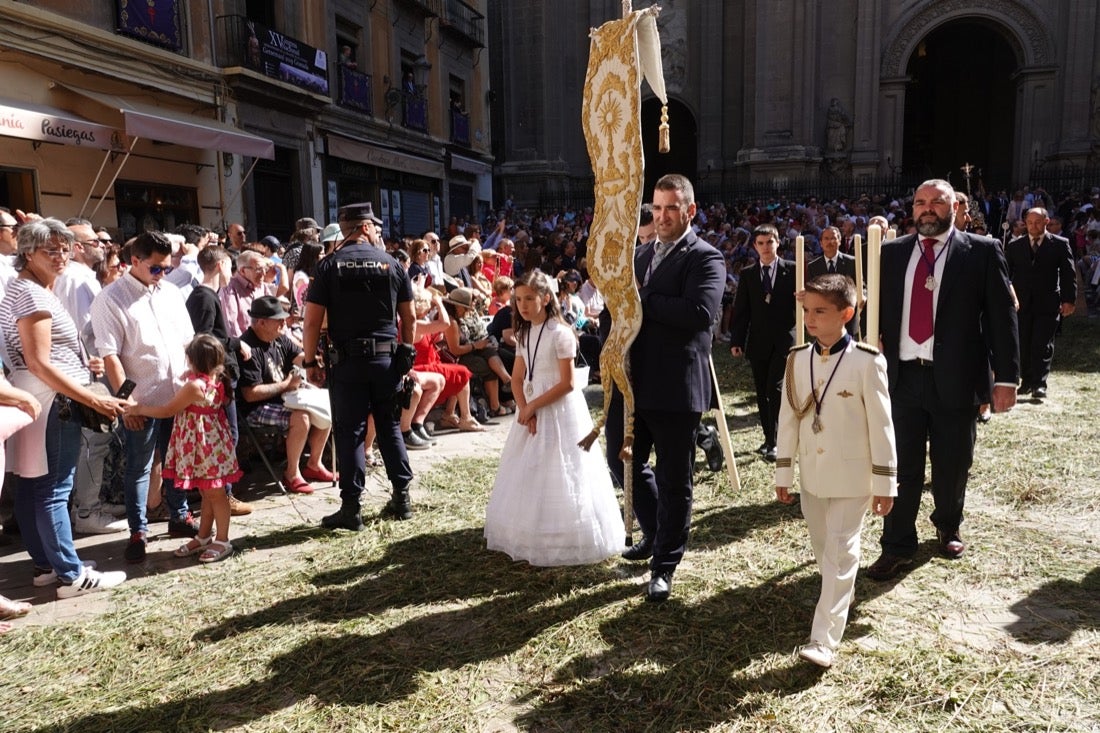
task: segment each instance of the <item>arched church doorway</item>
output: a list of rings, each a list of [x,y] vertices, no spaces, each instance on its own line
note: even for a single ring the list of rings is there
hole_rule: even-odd
[[[669,173],[679,173],[688,177],[693,183],[698,184],[697,174],[697,127],[693,114],[684,104],[675,99],[669,98],[668,109],[670,131],[670,152],[662,154],[658,152],[661,102],[654,97],[643,100],[641,108],[641,120],[645,169],[643,202],[651,201],[654,183],[662,176]]]
[[[906,93],[904,125],[904,175],[920,178],[946,178],[965,191],[965,179],[959,168],[967,162],[979,169],[986,189],[1006,188],[1012,185],[1016,90],[1012,77],[1020,65],[1011,46],[1002,35],[1008,31],[990,22],[965,19],[950,22],[931,31],[920,43],[909,60],[906,72],[910,79]]]

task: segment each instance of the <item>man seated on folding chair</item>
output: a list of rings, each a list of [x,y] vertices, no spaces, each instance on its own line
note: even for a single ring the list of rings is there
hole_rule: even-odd
[[[314,492],[310,482],[334,482],[337,477],[322,464],[321,459],[331,428],[331,411],[326,390],[313,387],[307,382],[302,368],[303,352],[283,331],[289,314],[277,298],[263,295],[253,302],[249,311],[251,325],[240,338],[251,347],[251,359],[240,364],[238,410],[252,428],[274,427],[286,433],[287,468],[282,480],[290,491],[305,494]],[[305,468],[299,469],[299,463],[308,440],[310,451]]]

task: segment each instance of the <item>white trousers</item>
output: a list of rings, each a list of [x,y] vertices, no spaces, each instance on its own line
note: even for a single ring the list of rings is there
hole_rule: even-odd
[[[860,557],[860,532],[863,518],[870,505],[871,497],[821,498],[804,489],[800,493],[801,508],[808,527],[812,546],[822,578],[821,593],[815,611],[810,639],[836,651],[843,635],[852,598]]]

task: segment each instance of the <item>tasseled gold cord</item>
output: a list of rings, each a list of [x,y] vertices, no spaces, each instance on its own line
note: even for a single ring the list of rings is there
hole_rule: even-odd
[[[659,128],[659,153],[668,153],[670,150],[670,143],[668,118],[668,109],[667,105],[662,105],[661,112],[661,120]]]

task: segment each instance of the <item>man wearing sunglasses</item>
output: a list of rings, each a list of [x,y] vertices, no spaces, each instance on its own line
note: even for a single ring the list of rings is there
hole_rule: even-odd
[[[171,401],[182,384],[187,367],[184,349],[194,336],[191,320],[178,289],[163,278],[171,271],[172,243],[161,232],[146,232],[136,237],[132,245],[131,266],[126,274],[104,289],[92,305],[92,321],[97,349],[104,360],[110,387],[116,392],[127,378],[137,384],[132,395],[137,404],[162,406]],[[148,488],[154,453],[158,447],[165,456],[173,420],[124,416],[126,465],[123,481],[130,536],[124,555],[129,563],[144,562],[146,552]],[[165,478],[162,483],[170,515],[168,530],[171,537],[195,537],[198,525],[191,518],[185,492],[177,489],[171,480]]]

